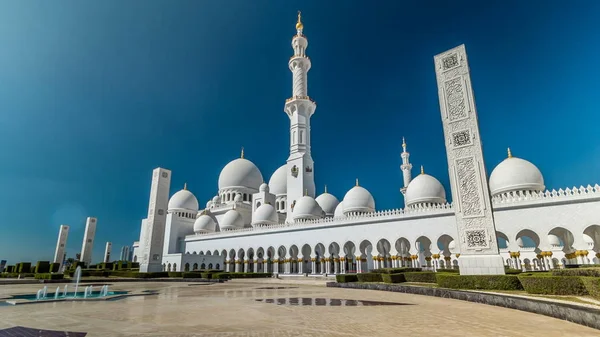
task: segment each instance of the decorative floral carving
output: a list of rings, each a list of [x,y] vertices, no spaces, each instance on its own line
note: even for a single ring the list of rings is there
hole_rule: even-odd
[[[298,175],[298,171],[299,171],[297,166],[295,164],[291,169],[291,173],[293,177],[297,177]]]
[[[168,177],[168,173],[166,172],[162,172],[162,178],[167,178]]]
[[[450,122],[461,119],[466,118],[467,116],[464,93],[464,90],[462,82],[462,77],[458,77],[445,82],[445,87],[447,110],[448,115]]]
[[[458,147],[462,146],[469,145],[472,143],[470,130],[466,129],[466,130],[459,131],[452,134],[452,139],[454,147]]]
[[[458,59],[458,55],[457,53],[453,53],[453,54],[447,56],[442,59],[442,64],[443,70],[447,70],[455,67],[459,65]]]
[[[456,166],[458,189],[458,198],[461,205],[463,216],[467,217],[474,216],[482,216],[483,214],[482,200],[480,198],[478,177],[475,168],[475,161],[473,157],[468,158],[464,158],[456,160]]]
[[[487,247],[486,236],[486,232],[483,228],[479,230],[470,230],[466,231],[467,243],[468,247],[477,248],[483,247]]]

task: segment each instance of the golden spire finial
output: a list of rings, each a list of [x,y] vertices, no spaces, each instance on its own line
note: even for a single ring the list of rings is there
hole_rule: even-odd
[[[298,11],[298,19],[296,25],[296,29],[299,30],[303,29],[303,25],[301,19],[301,11]]]
[[[325,185],[324,192],[324,193],[328,193],[327,186],[328,185]]]
[[[359,186],[359,180],[360,179],[356,178],[356,186]]]
[[[425,166],[421,165],[421,174],[424,174],[424,167]]]
[[[185,182],[184,185],[183,190],[187,190],[187,182]]]
[[[508,158],[512,158],[512,154],[510,148],[507,148]]]
[[[402,146],[405,150],[406,148],[406,146],[405,137],[402,137]]]
[[[244,156],[244,147],[242,147],[241,150],[241,157],[243,160]]]

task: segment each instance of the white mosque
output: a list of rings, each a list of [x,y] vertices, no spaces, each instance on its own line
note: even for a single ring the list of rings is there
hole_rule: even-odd
[[[340,199],[326,191],[316,197],[311,149],[310,121],[317,105],[307,94],[307,74],[311,67],[311,60],[306,54],[308,43],[299,14],[296,26],[297,33],[292,40],[293,55],[289,61],[289,68],[293,75],[293,95],[285,101],[284,110],[290,120],[290,154],[286,162],[272,174],[267,184],[257,166],[242,155],[223,167],[218,180],[218,193],[201,208],[195,196],[185,187],[168,199],[171,171],[158,168],[154,172],[148,217],[142,221],[140,241],[134,243],[134,261],[154,265],[146,271],[180,271],[212,268],[238,272],[270,272],[282,274],[331,274],[368,271],[374,268],[410,266],[434,269],[457,267],[461,255],[455,215],[457,205],[447,203],[446,192],[439,180],[421,170],[413,179],[407,144],[403,141],[402,161],[404,208],[378,211],[373,195],[358,182]],[[513,157],[509,149],[507,158],[494,168],[489,178],[489,188],[499,250],[505,266],[526,270],[545,270],[562,267],[567,264],[585,264],[600,263],[600,185],[547,190],[540,170],[528,160]]]

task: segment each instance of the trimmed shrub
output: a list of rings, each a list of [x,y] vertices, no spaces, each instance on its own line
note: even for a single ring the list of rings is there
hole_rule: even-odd
[[[135,269],[139,269],[140,265],[139,266],[139,262],[131,262],[131,267],[129,268]]]
[[[471,289],[475,290],[479,289],[484,290],[522,290],[523,288],[517,276],[513,275],[463,275],[441,274],[436,274],[437,283],[440,287],[454,289]]]
[[[31,271],[31,263],[27,262],[21,262],[17,264],[17,268],[16,272],[19,273],[30,273]]]
[[[196,271],[192,271],[194,272],[182,272],[182,277],[185,278],[206,278],[204,277],[203,276],[204,273],[203,273]]]
[[[596,277],[581,277],[582,282],[587,291],[590,296],[596,299],[600,300],[600,278]]]
[[[55,280],[59,280],[64,278],[64,275],[62,274],[43,273],[42,273],[39,273],[35,274],[35,279],[42,279]]]
[[[49,273],[50,271],[50,262],[48,261],[38,261],[36,265],[35,273]]]
[[[33,277],[36,275],[33,273],[0,273],[0,278],[17,278],[20,276],[22,277],[20,278]]]
[[[422,271],[422,268],[415,268],[403,267],[401,268],[383,268],[371,270],[370,273],[389,274],[395,274],[407,272],[418,272]]]
[[[213,273],[205,272],[199,274],[201,275],[200,277],[204,279],[212,279]],[[194,274],[195,276],[195,273]]]
[[[6,273],[14,273],[16,268],[15,267],[14,265],[10,265],[6,267],[5,270]]]
[[[357,276],[359,282],[382,282],[382,274],[378,273],[358,273]]]
[[[179,278],[184,277],[185,272],[168,272],[168,277],[171,278]]]
[[[572,276],[595,277],[600,277],[600,268],[578,268],[576,269],[556,269],[552,271],[552,275],[555,276]]]
[[[523,276],[519,275],[518,277],[523,287],[528,293],[535,294],[562,295],[587,295],[588,293],[581,278],[576,276]]]
[[[341,283],[354,282],[358,282],[358,279],[357,274],[337,274],[336,277],[336,282]]]
[[[521,274],[522,272],[522,270],[516,269],[506,268],[505,270],[505,274],[508,275],[514,275]]]
[[[437,269],[436,272],[439,273],[449,273],[456,274],[460,273],[459,269]]]
[[[399,283],[406,282],[405,276],[406,275],[402,273],[398,273],[396,274],[381,274],[383,282],[388,283]]]
[[[241,273],[218,273],[212,274],[212,278],[215,279],[224,279],[243,278],[268,278],[272,277],[272,273],[243,273],[239,272]]]
[[[222,273],[217,273],[212,275],[212,278],[215,279],[222,279],[227,280],[231,279],[229,273],[224,272]]]
[[[129,277],[136,278],[165,278],[169,276],[167,272],[144,272],[146,273],[140,272],[129,272]]]
[[[426,272],[408,272],[404,273],[404,275],[406,282],[411,282],[432,283],[436,283],[436,273],[428,271],[424,271]]]
[[[60,267],[60,263],[51,263],[50,266],[50,272],[55,273],[57,273],[59,271]]]

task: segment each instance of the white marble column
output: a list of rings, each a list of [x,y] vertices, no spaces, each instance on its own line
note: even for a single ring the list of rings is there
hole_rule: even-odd
[[[249,262],[248,260],[244,260],[244,272],[248,273],[249,271]]]
[[[240,260],[236,259],[235,262],[235,270],[236,274],[238,272],[240,272],[241,262]]]
[[[258,272],[258,260],[254,260],[253,267],[253,272],[256,273]]]
[[[311,257],[311,269],[310,273],[312,274],[316,274],[316,258]]]

